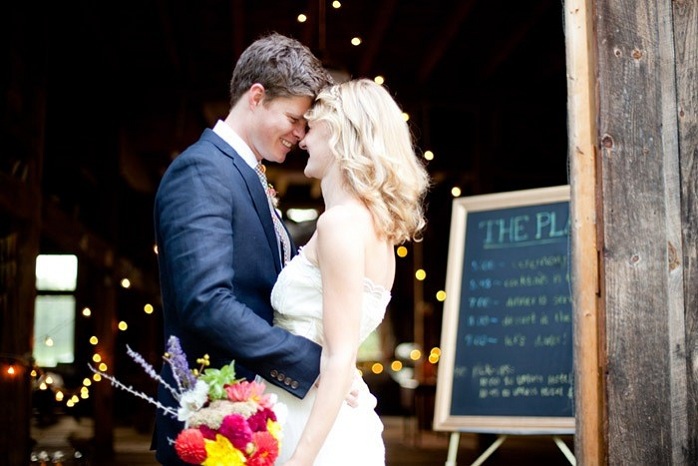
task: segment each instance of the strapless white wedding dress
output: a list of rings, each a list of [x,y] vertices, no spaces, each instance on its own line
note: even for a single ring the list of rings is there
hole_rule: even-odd
[[[376,398],[367,390],[359,396],[359,407],[350,407],[346,402],[342,405],[335,423],[315,461],[314,466],[381,466],[385,464],[385,449],[382,437],[383,425],[375,410]],[[322,321],[322,285],[320,271],[305,255],[302,249],[280,273],[271,295],[271,302],[275,310],[274,324],[287,329],[291,332],[308,338],[322,345],[323,340]],[[288,416],[283,428],[283,436],[281,452],[276,464],[283,464],[294,451],[309,415],[316,395],[316,388],[312,388],[306,397],[301,400],[279,388],[266,384],[268,393],[276,393],[280,401],[288,407]],[[365,278],[364,288],[363,312],[360,335],[362,341],[382,322],[391,295],[389,291]]]

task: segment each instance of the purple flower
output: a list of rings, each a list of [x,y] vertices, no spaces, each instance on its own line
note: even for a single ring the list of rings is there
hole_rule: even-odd
[[[186,390],[192,388],[196,385],[196,378],[190,369],[185,354],[182,349],[178,337],[174,336],[170,336],[167,345],[167,353],[165,358],[172,368],[173,375],[179,387]]]

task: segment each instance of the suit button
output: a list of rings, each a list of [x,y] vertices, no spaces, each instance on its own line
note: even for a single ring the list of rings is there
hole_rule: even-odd
[[[299,382],[297,381],[293,381],[291,384],[291,388],[296,389],[299,387]]]
[[[276,378],[278,374],[278,371],[274,369],[275,370],[271,370],[270,375],[272,378]]]
[[[278,373],[278,375],[276,377],[279,382],[283,382],[285,379],[285,375],[282,373]]]
[[[286,377],[284,380],[284,384],[288,386],[291,384],[292,380],[290,377]]]

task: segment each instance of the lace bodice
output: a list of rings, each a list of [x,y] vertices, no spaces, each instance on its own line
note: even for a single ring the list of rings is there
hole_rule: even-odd
[[[322,282],[319,268],[309,260],[301,250],[280,273],[271,295],[271,302],[275,310],[274,319],[274,325],[282,327],[295,334],[303,336],[322,345],[323,341],[322,316]],[[390,291],[373,283],[370,279],[364,278],[364,287],[363,314],[361,325],[360,337],[362,341],[380,324],[385,314],[386,308],[391,298]]]

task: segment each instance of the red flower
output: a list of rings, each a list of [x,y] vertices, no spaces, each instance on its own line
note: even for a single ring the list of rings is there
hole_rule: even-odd
[[[243,452],[247,451],[247,446],[252,440],[252,432],[244,417],[239,414],[231,414],[224,418],[218,431],[218,433],[228,438],[235,448]]]
[[[276,415],[272,409],[268,408],[264,408],[259,410],[254,414],[248,418],[247,422],[253,432],[263,431],[267,431],[267,420],[270,419],[273,421],[277,421]]]
[[[197,429],[184,429],[177,437],[175,444],[175,449],[179,457],[184,461],[191,464],[201,464],[207,458],[207,454],[205,448],[204,438],[201,432]]]
[[[262,432],[255,432],[253,435],[253,440],[256,446],[256,449],[250,457],[247,464],[251,466],[273,466],[279,454],[279,446],[276,439],[267,431]]]
[[[202,424],[198,426],[198,428],[202,434],[205,439],[211,440],[215,441],[216,437],[216,430],[211,428],[204,424]]]

